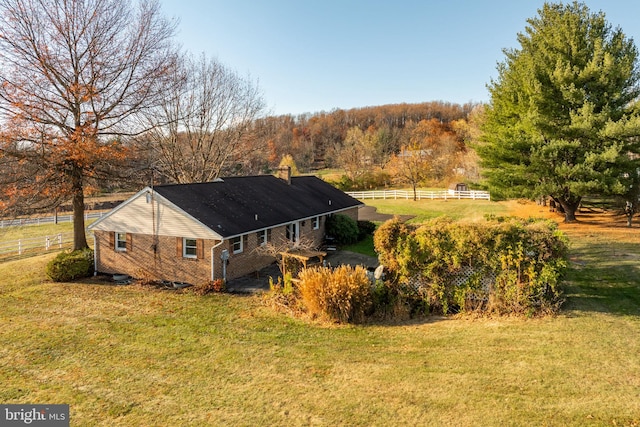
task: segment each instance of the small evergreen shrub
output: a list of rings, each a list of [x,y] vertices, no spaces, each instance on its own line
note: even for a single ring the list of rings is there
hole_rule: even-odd
[[[376,229],[376,224],[370,221],[360,220],[357,221],[358,233],[358,241],[362,241],[368,236],[372,236]]]
[[[94,265],[93,250],[87,249],[78,250],[69,252],[69,251],[62,252],[47,264],[45,272],[50,279],[55,282],[65,282],[77,279],[91,276],[94,271]]]
[[[348,216],[340,214],[336,214],[328,217],[326,223],[326,234],[333,237],[336,239],[336,243],[341,244],[352,244],[358,241],[359,231],[357,221]]]
[[[371,283],[367,275],[366,269],[361,266],[354,267],[343,265],[334,269],[323,267],[304,269],[299,276],[300,282],[298,286],[300,297],[309,314],[315,317],[319,317],[338,322],[360,322],[364,320],[366,313],[370,310],[372,302],[371,297]]]

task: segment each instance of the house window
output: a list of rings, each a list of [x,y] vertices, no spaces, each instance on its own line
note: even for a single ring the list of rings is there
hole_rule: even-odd
[[[118,251],[126,251],[127,247],[127,235],[126,233],[116,232],[115,235],[115,250]]]
[[[316,217],[314,217],[312,221],[313,229],[315,230],[319,229],[320,225],[320,217],[318,216]]]
[[[239,236],[232,239],[231,238],[231,242],[232,252],[235,254],[244,252],[243,251],[243,241],[242,236]]]
[[[293,224],[288,224],[286,227],[286,239],[290,241],[291,242],[296,243],[298,242],[299,232],[298,223],[291,223]]]
[[[184,238],[183,241],[183,257],[188,258],[197,258],[197,241],[196,239],[188,238]]]
[[[260,246],[264,246],[269,242],[271,241],[271,229],[268,229],[260,231],[257,234],[258,241],[258,245]]]

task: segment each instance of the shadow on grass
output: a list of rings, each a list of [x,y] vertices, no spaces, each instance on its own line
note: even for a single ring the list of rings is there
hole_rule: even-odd
[[[639,273],[640,263],[636,262],[632,265],[622,261],[619,266],[608,263],[572,267],[568,270],[564,281],[566,301],[562,307],[563,311],[594,312],[607,313],[617,315],[627,315],[640,316],[640,277]]]

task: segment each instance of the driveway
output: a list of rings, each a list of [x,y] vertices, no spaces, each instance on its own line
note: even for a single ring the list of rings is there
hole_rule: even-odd
[[[399,215],[385,214],[377,212],[377,208],[373,206],[366,205],[358,210],[358,219],[361,220],[381,222],[384,222],[397,216],[398,216],[401,221],[405,222],[415,217],[414,215]]]

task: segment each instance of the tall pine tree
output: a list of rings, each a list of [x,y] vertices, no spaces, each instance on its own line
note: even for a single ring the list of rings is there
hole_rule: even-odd
[[[575,221],[575,213],[583,197],[590,194],[622,194],[625,190],[621,182],[622,168],[629,168],[630,153],[638,151],[633,142],[640,133],[638,111],[634,107],[640,93],[639,87],[638,52],[632,40],[626,37],[620,28],[612,29],[602,12],[592,13],[585,4],[575,2],[571,4],[544,4],[537,17],[528,20],[524,33],[518,33],[519,49],[504,49],[506,59],[498,65],[498,77],[488,85],[491,97],[484,121],[482,143],[477,147],[488,183],[493,190],[511,197],[551,196],[564,210],[566,222]]]

